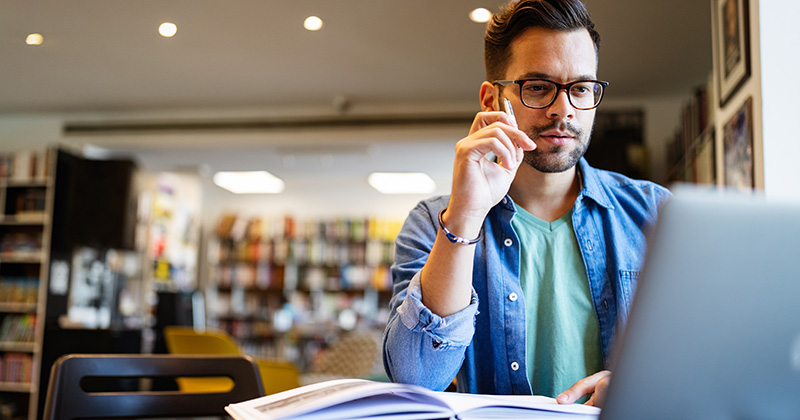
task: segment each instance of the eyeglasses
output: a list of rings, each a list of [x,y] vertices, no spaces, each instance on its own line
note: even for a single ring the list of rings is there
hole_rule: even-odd
[[[527,107],[537,109],[547,108],[554,103],[560,90],[565,90],[570,104],[577,110],[590,110],[596,108],[601,101],[605,90],[609,83],[604,81],[590,80],[583,80],[562,84],[546,79],[521,79],[519,80],[502,80],[494,81],[493,84],[503,86],[514,84],[519,85],[521,102]]]

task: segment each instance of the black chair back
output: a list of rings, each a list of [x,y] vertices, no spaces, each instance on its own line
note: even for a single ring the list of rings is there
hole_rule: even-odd
[[[231,403],[244,401],[262,396],[263,392],[257,365],[248,356],[136,355],[67,355],[58,359],[53,367],[47,394],[43,420],[66,420],[82,418],[132,418],[215,416],[225,416],[224,407]],[[233,381],[232,389],[222,392],[138,391],[93,389],[104,380],[136,380],[146,378],[172,378],[177,377],[228,377]]]

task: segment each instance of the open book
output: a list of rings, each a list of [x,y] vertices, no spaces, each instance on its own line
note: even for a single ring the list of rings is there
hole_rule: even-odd
[[[464,420],[487,419],[597,419],[600,412],[598,408],[579,404],[559,405],[552,398],[536,396],[468,394],[432,391],[412,385],[380,382],[358,379],[340,379],[305,386],[275,394],[227,406],[226,411],[236,420],[245,420],[376,419],[387,420],[410,419],[459,419]]]

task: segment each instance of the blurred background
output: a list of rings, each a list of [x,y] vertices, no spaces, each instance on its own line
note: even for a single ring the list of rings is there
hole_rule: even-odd
[[[4,209],[0,225],[0,319],[17,333],[0,336],[0,407],[13,418],[37,418],[53,359],[69,352],[168,352],[163,328],[176,325],[222,332],[244,353],[291,364],[305,381],[324,374],[382,378],[377,338],[386,320],[394,237],[407,213],[421,198],[449,192],[455,142],[466,135],[478,105],[478,87],[484,79],[483,46],[484,23],[470,17],[477,8],[495,12],[500,3],[486,0],[331,1],[203,0],[113,2],[101,0],[25,1],[0,0],[0,199]],[[588,158],[593,165],[668,185],[674,180],[718,183],[717,169],[688,164],[683,152],[687,141],[707,134],[712,93],[712,4],[695,1],[585,0],[601,35],[599,78],[611,82],[598,114]],[[215,174],[222,171],[268,171],[273,177],[257,184],[278,186],[273,193],[237,194],[215,184]],[[336,344],[357,333],[368,338],[364,370],[337,371]],[[375,172],[422,173],[424,179],[399,182],[422,189],[389,195],[369,177]]]

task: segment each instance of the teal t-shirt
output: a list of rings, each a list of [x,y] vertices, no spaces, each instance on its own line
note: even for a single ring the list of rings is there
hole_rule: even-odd
[[[571,211],[551,223],[543,221],[517,205],[517,212],[512,221],[512,226],[517,234],[521,245],[520,260],[520,280],[526,307],[526,340],[527,372],[534,394],[555,397],[579,380],[603,369],[603,362],[597,317],[593,305],[585,267],[573,228]]]

